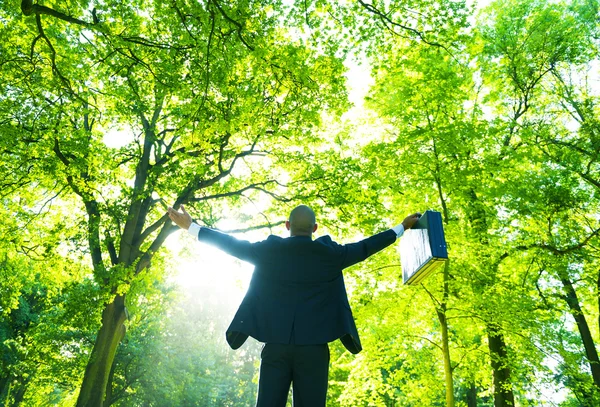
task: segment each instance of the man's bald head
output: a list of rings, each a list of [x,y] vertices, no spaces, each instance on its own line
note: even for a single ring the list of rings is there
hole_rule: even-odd
[[[286,226],[290,232],[290,236],[312,236],[312,233],[317,230],[316,218],[313,210],[309,207],[305,205],[299,205],[291,211],[289,219],[286,223]]]

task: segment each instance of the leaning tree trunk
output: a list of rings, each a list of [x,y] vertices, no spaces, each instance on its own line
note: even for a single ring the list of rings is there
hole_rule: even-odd
[[[493,371],[494,393],[494,407],[514,407],[514,395],[511,380],[511,372],[509,367],[505,340],[501,332],[488,325],[488,347],[490,352],[491,366]]]
[[[565,294],[564,298],[569,307],[571,314],[575,320],[582,340],[594,383],[597,391],[600,391],[600,362],[598,353],[594,341],[593,337],[585,316],[582,310],[574,287],[566,270],[560,268],[559,275]]]
[[[126,319],[125,300],[124,295],[117,295],[111,303],[107,304],[102,314],[102,324],[97,336],[85,373],[79,396],[77,402],[76,407],[103,407],[110,373],[117,347],[125,333],[125,327],[124,323]]]

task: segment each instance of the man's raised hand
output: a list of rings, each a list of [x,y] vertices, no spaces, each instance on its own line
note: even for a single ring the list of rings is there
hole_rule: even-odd
[[[171,207],[168,208],[168,215],[171,220],[177,225],[184,230],[188,230],[192,223],[192,219],[190,215],[186,211],[183,205],[181,205],[181,212],[176,210]]]
[[[411,229],[421,216],[421,213],[417,212],[408,216],[402,221],[402,225],[403,225],[405,230]]]

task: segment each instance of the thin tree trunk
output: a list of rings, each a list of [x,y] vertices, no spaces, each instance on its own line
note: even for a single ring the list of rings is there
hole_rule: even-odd
[[[20,384],[15,392],[14,390],[13,396],[14,400],[12,404],[13,407],[19,407],[23,402],[25,393],[27,388],[27,384],[25,383],[20,383]]]
[[[125,303],[125,299],[124,295],[117,295],[111,303],[107,304],[102,314],[102,325],[98,333],[96,341],[85,372],[83,381],[77,402],[76,407],[103,407],[109,380],[109,376],[114,359],[117,347],[125,333],[125,327],[124,323],[126,319]]]
[[[451,361],[449,349],[449,340],[448,325],[446,315],[446,303],[448,296],[448,281],[449,277],[448,266],[447,262],[444,267],[444,288],[443,301],[437,309],[437,315],[441,326],[442,340],[442,348],[444,363],[445,384],[446,402],[446,407],[455,407],[453,378],[453,370],[451,365]]]
[[[3,406],[8,407],[17,407],[22,405],[31,377],[17,376],[18,377],[9,376],[0,380],[0,400],[3,400]]]
[[[488,345],[490,353],[491,365],[493,371],[494,393],[494,407],[514,407],[514,395],[512,387],[510,369],[508,365],[508,360],[505,341],[503,335],[498,330],[488,326]]]
[[[600,272],[599,270],[597,277],[597,282],[596,293],[597,297],[598,315],[598,327],[600,330]]]
[[[569,307],[571,314],[575,320],[583,343],[586,354],[586,357],[590,366],[593,380],[596,387],[600,392],[600,362],[597,350],[588,324],[584,314],[581,309],[579,301],[574,287],[566,270],[559,270],[559,276],[565,292],[565,299]]]
[[[444,363],[445,383],[446,403],[446,407],[454,407],[455,405],[454,393],[453,378],[449,348],[449,343],[447,319],[446,320],[445,310],[438,310],[438,318],[441,324],[442,338],[442,347]]]
[[[5,402],[5,407],[9,407],[10,406],[10,402],[12,386],[12,382],[9,381],[7,388],[7,392]]]

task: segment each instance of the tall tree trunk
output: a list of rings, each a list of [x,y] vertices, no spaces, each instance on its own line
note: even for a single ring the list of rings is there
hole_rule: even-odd
[[[488,345],[490,353],[491,365],[493,371],[494,393],[494,407],[514,407],[514,395],[511,380],[511,373],[508,364],[508,360],[506,346],[502,333],[494,327],[488,326]]]
[[[598,322],[598,327],[600,330],[600,272],[599,270],[597,277],[597,283],[596,292],[597,298]]]
[[[125,327],[124,323],[126,319],[125,300],[125,295],[117,295],[111,303],[107,304],[102,314],[102,325],[98,333],[96,341],[85,372],[83,381],[77,402],[75,407],[103,407],[109,380],[109,376],[114,359],[117,347],[125,333]]]
[[[470,387],[467,390],[467,407],[477,407],[477,388],[474,382],[474,381],[470,383]]]
[[[13,396],[14,400],[12,404],[13,407],[18,407],[22,405],[24,398],[25,393],[27,388],[27,384],[25,383],[19,383],[21,384],[17,387],[16,391],[13,392]]]
[[[448,325],[446,316],[447,300],[449,294],[448,291],[448,281],[449,277],[448,266],[447,262],[444,267],[444,286],[443,301],[437,309],[437,315],[441,326],[442,340],[442,348],[444,363],[445,383],[446,403],[446,407],[454,407],[455,403],[454,395],[453,374],[449,349],[449,340]]]
[[[11,394],[12,386],[12,382],[9,382],[8,384],[6,396],[5,402],[5,406],[8,407],[10,406]]]
[[[447,319],[446,320],[445,309],[438,311],[438,318],[440,322],[442,333],[442,347],[444,363],[445,383],[446,403],[446,407],[455,407],[453,379],[453,374],[449,350],[449,343]]]
[[[600,362],[597,350],[588,324],[584,314],[581,309],[579,301],[574,287],[566,270],[562,268],[559,272],[559,276],[565,292],[565,299],[569,307],[571,314],[575,320],[583,343],[586,354],[586,357],[589,363],[594,383],[598,391],[600,391]]]

